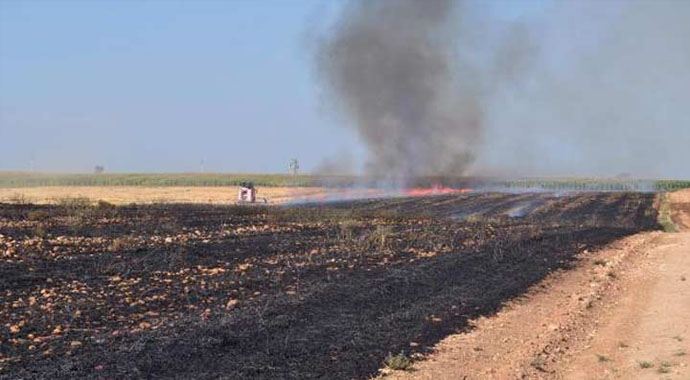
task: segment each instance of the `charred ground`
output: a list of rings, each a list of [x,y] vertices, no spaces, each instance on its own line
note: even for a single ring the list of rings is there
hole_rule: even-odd
[[[405,198],[284,207],[161,205],[117,207],[93,207],[78,203],[59,206],[0,205],[0,377],[144,377],[157,376],[187,378],[365,378],[375,373],[388,352],[423,353],[447,334],[469,328],[467,320],[496,312],[505,301],[517,297],[552,271],[571,267],[581,251],[596,249],[624,235],[657,228],[653,193],[586,193],[571,195],[489,193],[418,198]]]

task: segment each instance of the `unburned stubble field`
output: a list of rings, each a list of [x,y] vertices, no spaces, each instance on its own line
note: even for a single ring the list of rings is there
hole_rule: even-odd
[[[60,204],[64,200],[76,198],[83,198],[92,202],[105,201],[116,205],[141,204],[168,203],[220,204],[228,205],[237,203],[237,194],[238,188],[234,186],[230,187],[180,186],[153,187],[141,186],[44,186],[42,187],[16,187],[0,188],[0,203]],[[259,187],[257,196],[260,202],[275,204],[285,203],[296,198],[307,197],[326,192],[325,188],[315,187]]]

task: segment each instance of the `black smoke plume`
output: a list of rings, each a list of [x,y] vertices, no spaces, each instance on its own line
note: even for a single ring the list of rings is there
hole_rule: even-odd
[[[358,132],[369,152],[367,166],[369,174],[379,177],[402,180],[425,175],[447,175],[462,174],[473,160],[473,148],[479,137],[482,114],[477,103],[474,84],[457,76],[457,64],[452,21],[456,12],[455,2],[450,0],[386,0],[380,1],[362,0],[349,3],[332,34],[322,40],[318,50],[318,70],[333,98],[349,118],[349,122]]]

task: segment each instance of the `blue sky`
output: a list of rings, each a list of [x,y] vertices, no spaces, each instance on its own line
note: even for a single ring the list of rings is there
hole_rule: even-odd
[[[347,152],[361,163],[364,152],[356,137],[322,99],[313,71],[309,37],[335,15],[342,2],[333,0],[193,1],[36,1],[0,0],[0,170],[89,171],[98,163],[110,171],[200,171],[202,159],[206,171],[284,172],[288,159],[296,156],[308,171],[325,158]],[[501,17],[514,18],[541,8],[541,2],[499,1],[485,4]]]
[[[208,1],[204,2],[140,1],[97,2],[21,1],[2,0],[0,9],[0,169],[27,169],[31,165],[40,170],[88,170],[99,163],[114,171],[197,171],[203,159],[206,170],[227,171],[283,171],[290,157],[298,157],[307,168],[331,151],[357,149],[355,137],[324,115],[312,73],[308,42],[309,26],[316,17],[328,15],[330,4],[314,1]]]

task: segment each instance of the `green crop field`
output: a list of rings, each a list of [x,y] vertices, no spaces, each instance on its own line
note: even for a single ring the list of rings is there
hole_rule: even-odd
[[[525,179],[505,181],[495,181],[493,186],[499,190],[503,189],[510,190],[530,189],[550,191],[641,191],[645,192],[654,191],[672,191],[686,188],[690,188],[690,180],[650,180],[628,179],[572,179],[567,178],[563,179]]]
[[[155,173],[109,174],[68,174],[11,172],[0,172],[0,188],[40,187],[47,186],[134,186],[153,187],[176,186],[236,186],[242,182],[249,181],[258,186],[275,187],[336,187],[372,184],[369,180],[352,176],[340,176],[272,174],[194,173],[173,173],[167,174]],[[419,186],[430,186],[438,184],[454,187],[467,187],[481,189],[503,191],[537,190],[546,191],[671,191],[690,187],[690,180],[649,180],[627,179],[597,179],[575,178],[551,179],[525,179],[507,180],[480,178],[424,178],[414,182]]]
[[[0,187],[30,187],[53,186],[145,186],[150,187],[173,186],[235,186],[243,182],[249,181],[258,186],[279,187],[289,186],[294,187],[305,187],[322,186],[329,183],[340,185],[346,185],[353,182],[353,178],[332,176],[332,177],[305,175],[271,174],[234,174],[208,173],[173,173],[169,174],[149,173],[123,174],[60,174],[9,172],[0,172]]]

